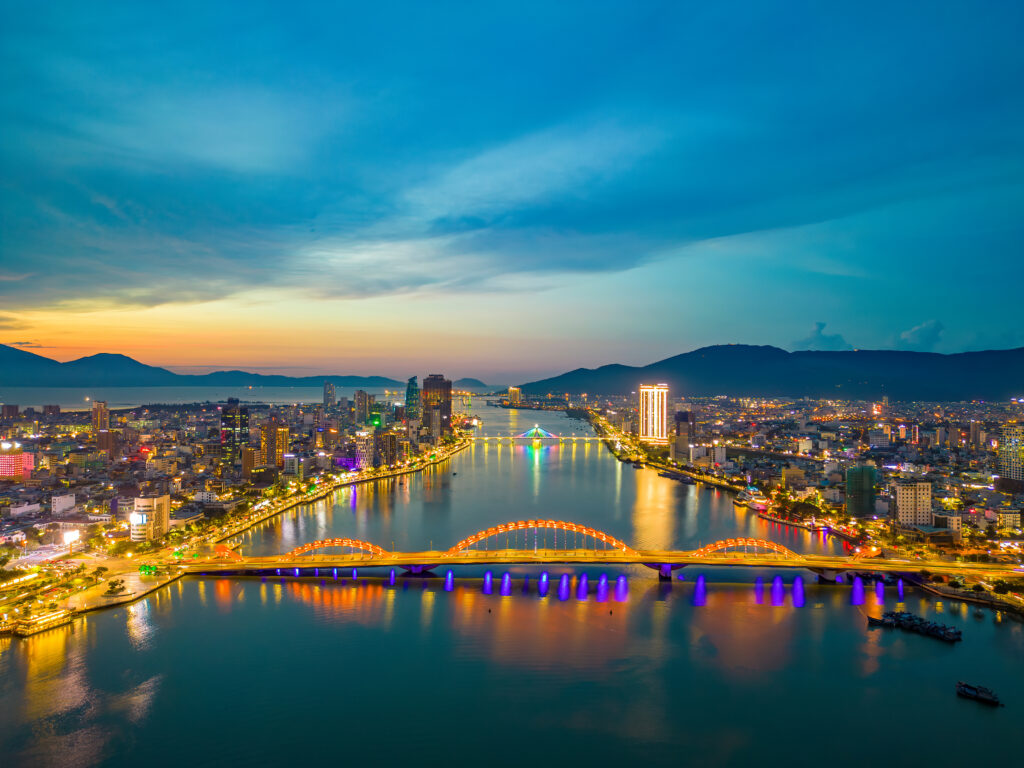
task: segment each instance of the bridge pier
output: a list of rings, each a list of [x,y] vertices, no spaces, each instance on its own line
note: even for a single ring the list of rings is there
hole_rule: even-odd
[[[428,564],[426,565],[417,564],[413,565],[401,565],[400,567],[409,574],[414,575],[434,575],[432,572],[434,568],[438,567],[438,564]]]
[[[656,570],[658,574],[659,581],[666,582],[672,582],[672,572],[678,569],[685,568],[685,564],[655,564],[645,563],[646,567]]]

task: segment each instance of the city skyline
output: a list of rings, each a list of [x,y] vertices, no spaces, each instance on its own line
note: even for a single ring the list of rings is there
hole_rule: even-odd
[[[347,372],[382,372],[381,360],[401,358],[420,371],[436,362],[467,375],[513,381],[614,361],[639,365],[714,343],[772,344],[787,349],[897,348],[948,352],[1024,345],[1010,292],[1024,274],[1014,254],[1021,235],[1021,64],[1015,50],[1021,10],[940,3],[924,18],[912,7],[858,8],[854,14],[811,6],[781,17],[773,5],[746,3],[694,10],[683,5],[544,9],[516,18],[497,8],[472,10],[439,26],[407,7],[401,25],[371,9],[312,10],[251,5],[241,26],[232,11],[182,7],[173,17],[113,4],[101,19],[69,3],[40,16],[29,6],[8,8],[0,37],[12,82],[1,97],[4,239],[0,270],[0,341],[63,359],[117,351],[149,363],[193,372],[221,366],[317,374],[344,360]]]

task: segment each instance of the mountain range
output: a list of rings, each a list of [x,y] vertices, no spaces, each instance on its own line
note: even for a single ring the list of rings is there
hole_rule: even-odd
[[[789,352],[774,346],[712,345],[644,366],[608,365],[593,369],[581,368],[553,377],[521,385],[525,394],[569,393],[630,394],[642,383],[667,383],[673,396],[746,396],[831,398],[849,400],[878,399],[940,401],[983,400],[1007,400],[1012,397],[1024,397],[1024,348],[945,354],[893,350],[815,351]]]
[[[237,370],[225,370],[200,375],[178,374],[164,368],[146,365],[124,355],[102,353],[62,363],[15,347],[0,344],[0,385],[27,387],[156,386],[319,386],[325,381],[331,381],[337,386],[375,388],[405,386],[404,382],[381,376],[344,376],[330,375],[303,377],[258,374]]]

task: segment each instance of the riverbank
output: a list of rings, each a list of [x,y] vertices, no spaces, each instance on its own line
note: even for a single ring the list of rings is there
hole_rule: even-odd
[[[962,590],[944,585],[934,584],[913,578],[912,583],[923,590],[935,596],[961,601],[991,608],[994,610],[1008,613],[1018,617],[1024,618],[1024,602],[1017,602],[1009,595],[1004,597],[988,592],[977,593],[972,590]]]
[[[371,476],[352,478],[335,482],[317,489],[313,494],[308,494],[284,500],[256,518],[247,518],[242,525],[232,528],[230,532],[220,534],[210,540],[214,543],[222,543],[236,537],[247,530],[297,506],[320,500],[345,487],[418,473],[430,467],[447,461],[471,445],[471,439],[464,438],[446,454],[413,467],[402,468]]]

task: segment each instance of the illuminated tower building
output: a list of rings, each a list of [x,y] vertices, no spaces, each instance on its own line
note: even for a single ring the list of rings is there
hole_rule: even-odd
[[[24,452],[20,442],[0,442],[0,479],[11,480],[18,482],[31,475],[34,464],[34,454]]]
[[[229,398],[226,406],[222,409],[220,418],[221,436],[221,442],[225,447],[225,456],[230,464],[234,465],[240,460],[242,447],[248,442],[249,424],[249,413],[247,408],[240,406],[238,399]]]
[[[108,406],[106,401],[95,400],[92,406],[92,425],[94,432],[109,429],[110,421]]]
[[[640,441],[655,445],[668,445],[667,429],[668,384],[645,385],[641,384],[639,391]]]
[[[374,399],[374,397],[359,389],[355,394],[355,423],[364,425],[369,417]]]
[[[325,381],[323,387],[323,406],[326,408],[333,408],[336,403],[336,392],[335,385],[329,381]]]
[[[374,465],[375,451],[375,439],[373,430],[358,431],[355,435],[356,463],[358,469],[365,469],[370,468]]]
[[[513,387],[511,385],[508,389],[508,399],[509,405],[519,405],[521,401],[521,389],[518,387]]]
[[[417,377],[413,376],[408,380],[406,392],[405,405],[405,417],[411,420],[420,418],[420,391],[418,386]]]
[[[376,464],[379,466],[389,466],[394,465],[397,461],[397,446],[398,448],[397,436],[391,432],[376,433],[375,441]]]
[[[438,436],[449,434],[451,430],[452,401],[451,396],[452,382],[440,374],[432,374],[424,378],[421,401],[425,423],[427,419],[427,414],[435,409],[438,411],[439,427]]]
[[[241,455],[242,473],[245,478],[250,478],[254,469],[257,464],[257,458],[258,452],[254,447],[248,446],[244,446],[241,450]]]
[[[284,461],[284,456],[289,444],[289,429],[274,417],[261,425],[261,453],[262,465],[269,466],[283,467]]]
[[[1000,477],[1024,482],[1024,424],[1016,422],[1009,422],[1003,426],[998,448],[999,468]]]

